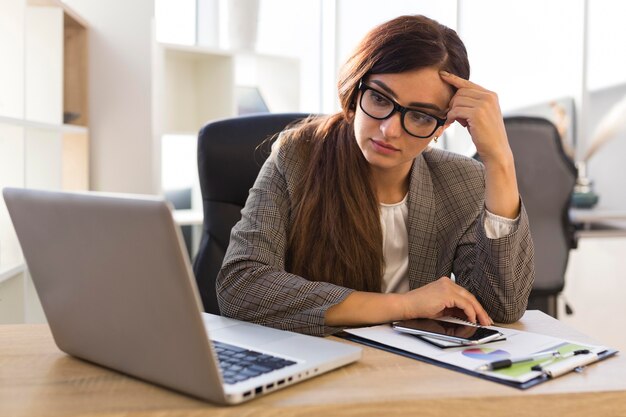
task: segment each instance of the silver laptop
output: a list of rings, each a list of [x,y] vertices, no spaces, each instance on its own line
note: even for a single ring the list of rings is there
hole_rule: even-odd
[[[178,227],[174,222],[169,204],[159,199],[85,193],[79,194],[5,188],[3,193],[31,275],[56,343],[61,350],[76,357],[215,403],[230,404],[242,402],[358,360],[362,349],[348,344],[265,327],[201,312],[201,305],[194,278]]]

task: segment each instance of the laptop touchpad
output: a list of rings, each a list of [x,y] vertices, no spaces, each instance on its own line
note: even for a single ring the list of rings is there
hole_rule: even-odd
[[[297,336],[291,333],[253,324],[243,323],[210,331],[210,338],[224,342],[260,347],[264,344],[275,342],[278,340]]]

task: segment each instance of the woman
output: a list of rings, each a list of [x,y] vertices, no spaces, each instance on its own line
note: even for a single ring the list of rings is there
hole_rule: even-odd
[[[424,16],[401,16],[370,31],[341,70],[338,86],[342,112],[331,116],[311,118],[283,132],[262,169],[242,211],[242,219],[232,230],[230,243],[217,282],[218,300],[223,315],[289,330],[318,335],[328,335],[346,326],[358,326],[411,318],[464,314],[468,320],[485,324],[517,321],[525,310],[534,277],[533,248],[527,217],[518,193],[513,161],[496,95],[469,81],[469,65],[465,48],[454,31]],[[483,164],[466,157],[429,147],[455,120],[468,129]]]

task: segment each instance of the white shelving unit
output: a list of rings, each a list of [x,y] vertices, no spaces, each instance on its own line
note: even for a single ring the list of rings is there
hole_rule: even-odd
[[[160,157],[161,168],[171,165],[163,162],[169,155],[161,153],[171,149],[171,140],[195,139],[200,128],[210,121],[238,115],[237,87],[253,87],[257,89],[270,112],[295,112],[300,110],[300,63],[297,58],[253,53],[248,51],[230,51],[214,48],[168,44],[155,41],[153,51],[153,114],[156,149]],[[187,157],[195,176],[192,186],[192,210],[201,211],[201,198],[197,181],[196,155],[195,151]],[[162,177],[167,176],[169,172],[162,172]]]
[[[87,109],[87,24],[60,0],[3,0],[0,16],[0,55],[4,58],[0,69],[0,187],[22,187],[61,190],[87,190],[89,181],[88,172],[89,145]],[[0,323],[36,322],[45,320],[21,253],[20,247],[3,199],[0,199]]]
[[[299,88],[300,72],[299,61],[295,58],[257,54],[246,52],[234,52],[218,49],[190,46],[155,43],[154,81],[153,90],[154,94],[156,131],[161,134],[197,134],[198,130],[208,121],[237,115],[236,86],[257,87],[272,112],[297,111],[300,106]]]

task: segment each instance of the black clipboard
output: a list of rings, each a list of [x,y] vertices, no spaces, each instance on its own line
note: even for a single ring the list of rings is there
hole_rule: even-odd
[[[464,368],[410,352],[368,339],[345,332],[340,332],[336,336],[358,343],[385,351],[403,356],[423,362],[431,364],[455,371],[515,388],[522,390],[530,388],[551,379],[549,376],[544,373],[530,380],[523,382],[512,381],[498,378],[475,371],[469,370]],[[598,360],[593,363],[598,362],[615,355],[618,351],[614,349],[608,349],[597,354]]]

